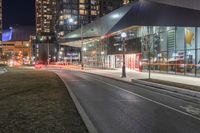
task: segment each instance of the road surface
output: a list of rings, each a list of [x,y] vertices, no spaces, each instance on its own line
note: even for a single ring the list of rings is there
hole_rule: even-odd
[[[180,95],[175,93],[164,91],[153,88],[138,85],[130,84],[99,76],[80,72],[60,70],[55,71],[64,81],[71,90],[76,97],[88,116],[91,121],[95,127],[98,133],[200,133],[200,104],[198,99],[193,98],[186,96]]]

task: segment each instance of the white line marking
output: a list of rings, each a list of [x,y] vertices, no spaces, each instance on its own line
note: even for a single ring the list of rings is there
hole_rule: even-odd
[[[96,80],[105,84],[110,85],[108,86],[114,87],[118,89],[126,92],[134,95],[144,99],[152,102],[162,106],[170,109],[180,113],[191,117],[200,121],[200,118],[198,117],[196,117],[188,113],[182,111],[169,106],[158,102],[153,100],[140,95],[132,92],[124,89],[118,86],[113,85],[103,81],[97,79],[93,79]]]

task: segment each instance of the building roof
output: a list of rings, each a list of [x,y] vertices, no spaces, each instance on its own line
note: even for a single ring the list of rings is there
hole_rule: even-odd
[[[31,35],[35,35],[35,27],[27,26],[17,26],[15,27],[10,27],[9,29],[3,30],[2,41],[27,41],[29,40]]]
[[[160,3],[174,6],[182,7],[191,9],[200,10],[199,6],[200,8],[200,1],[198,0],[147,0],[150,1],[156,2]]]
[[[192,8],[191,6],[187,7],[187,2],[185,2],[185,6],[182,2],[179,7],[176,2],[174,3],[172,2],[168,4],[166,4],[166,0],[162,1],[164,2],[160,2],[157,0],[139,0],[124,6],[106,15],[90,24],[87,25],[83,27],[83,36],[84,38],[93,37],[104,36],[128,27],[133,26],[173,26],[194,27],[199,27],[200,25],[200,10],[197,10],[196,7]],[[78,29],[74,31],[64,36],[65,37],[60,40],[64,41],[76,38],[80,39],[81,33],[81,29]],[[195,1],[197,0],[190,0],[191,3],[196,4]],[[183,0],[183,2],[185,1],[187,0]],[[168,0],[171,1],[173,0]]]

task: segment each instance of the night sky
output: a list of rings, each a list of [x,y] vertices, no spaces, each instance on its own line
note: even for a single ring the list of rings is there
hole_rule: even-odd
[[[5,29],[11,26],[20,25],[26,25],[35,26],[35,0],[3,0],[3,28]]]

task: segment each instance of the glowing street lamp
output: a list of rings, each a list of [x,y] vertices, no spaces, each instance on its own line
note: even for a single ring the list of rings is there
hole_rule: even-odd
[[[127,37],[127,33],[123,32],[121,34],[122,39],[125,39]]]
[[[74,21],[74,19],[73,18],[69,18],[68,21],[69,23],[73,23]]]

